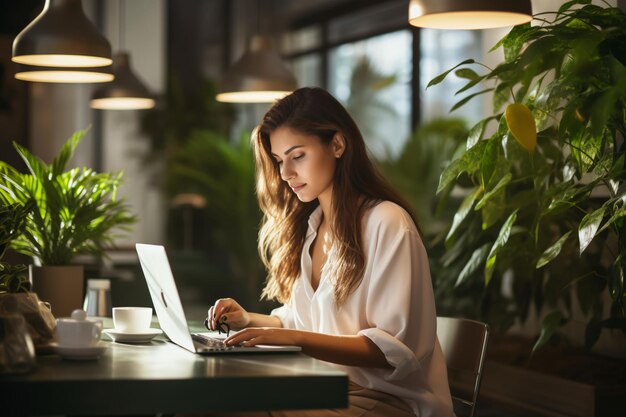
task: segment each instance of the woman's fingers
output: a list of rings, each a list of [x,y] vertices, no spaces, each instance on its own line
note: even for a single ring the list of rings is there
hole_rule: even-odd
[[[233,300],[229,298],[219,299],[214,303],[213,310],[212,320],[214,320],[214,324],[216,325],[220,318],[223,314],[231,309],[233,302]]]
[[[230,298],[217,299],[214,305],[209,308],[208,313],[209,326],[211,330],[215,330],[219,327],[220,323],[227,323],[231,326],[234,326],[238,328],[242,328],[248,325],[246,315],[246,311],[234,300]]]
[[[259,329],[253,328],[249,328],[242,330],[231,336],[227,338],[224,342],[228,345],[234,345],[243,344],[247,346],[254,346],[246,344],[246,343],[255,337],[258,333]]]
[[[285,337],[287,332],[280,332],[281,329],[271,328],[247,328],[236,333],[225,340],[226,345],[236,345],[241,344],[244,346],[255,346],[259,344],[291,344]]]
[[[215,330],[215,324],[213,318],[214,310],[214,306],[212,306],[208,309],[207,316],[207,323],[209,330]]]
[[[224,299],[221,299],[216,301],[214,305],[209,308],[207,317],[209,324],[210,330],[216,330],[218,324],[220,320],[219,319],[220,315],[224,316],[223,312],[227,310],[228,308],[227,304]]]

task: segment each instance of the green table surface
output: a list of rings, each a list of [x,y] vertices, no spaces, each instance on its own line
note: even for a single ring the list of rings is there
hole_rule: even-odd
[[[203,356],[191,353],[168,341],[165,336],[159,336],[150,343],[137,345],[114,343],[103,335],[103,341],[108,347],[100,359],[89,361],[64,360],[58,355],[37,356],[37,367],[31,373],[15,375],[0,375],[0,416],[81,415],[143,415],[159,413],[175,413],[285,409],[342,408],[347,406],[347,374],[328,364],[300,353],[241,354],[217,356]],[[112,327],[110,319],[105,319],[105,328]]]

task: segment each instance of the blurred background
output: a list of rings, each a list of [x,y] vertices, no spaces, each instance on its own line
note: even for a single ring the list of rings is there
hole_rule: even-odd
[[[13,39],[44,9],[44,0],[0,0],[0,159],[24,171],[25,167],[11,143],[15,141],[49,164],[72,133],[90,127],[69,166],[125,174],[117,196],[125,199],[137,220],[130,231],[118,235],[104,257],[79,256],[73,263],[85,266],[85,279],[109,278],[113,306],[151,306],[151,301],[134,247],[137,242],[165,245],[188,319],[204,320],[208,306],[221,297],[233,297],[249,310],[268,313],[277,304],[259,299],[266,275],[257,253],[257,237],[260,215],[256,201],[250,135],[272,103],[224,103],[215,97],[256,35],[265,36],[299,86],[318,86],[327,89],[345,105],[363,132],[372,159],[412,205],[420,223],[429,257],[438,315],[471,318],[487,322],[492,327],[482,399],[487,400],[481,415],[532,415],[549,416],[624,415],[623,394],[626,389],[626,336],[624,270],[611,267],[625,260],[619,240],[624,231],[599,233],[583,257],[567,214],[558,213],[544,221],[533,250],[560,245],[546,268],[519,255],[529,245],[519,238],[523,224],[505,234],[515,235],[488,278],[485,263],[489,248],[497,246],[504,220],[504,190],[494,209],[470,210],[476,199],[469,176],[460,176],[440,194],[436,194],[442,171],[477,142],[476,129],[487,117],[497,121],[506,132],[502,114],[493,103],[498,101],[481,81],[458,96],[456,92],[477,77],[473,72],[450,73],[443,82],[427,89],[429,81],[463,61],[472,58],[486,66],[473,68],[482,75],[505,61],[502,48],[490,50],[511,28],[472,30],[417,29],[407,23],[409,0],[82,0],[83,11],[110,43],[113,53],[126,52],[133,73],[155,101],[154,107],[142,110],[101,110],[89,106],[100,85],[27,82],[15,79],[18,66],[11,61]],[[580,218],[604,205],[609,193],[596,190],[569,207]],[[565,0],[532,0],[533,15],[560,9]],[[533,185],[506,190],[511,201],[528,199]],[[593,0],[594,6],[626,8],[626,0]],[[612,221],[624,225],[624,204],[618,200]],[[505,154],[506,166],[513,166],[531,154]],[[590,395],[572,395],[571,379],[586,386]],[[9,251],[4,261],[28,264],[30,259]],[[550,161],[536,173],[534,185],[550,175]],[[466,199],[473,198],[459,223],[452,226]],[[617,42],[610,50],[625,59],[624,42]],[[451,110],[462,97],[478,93],[467,105]],[[510,373],[495,362],[521,367],[520,373]],[[555,161],[573,149],[554,148]],[[551,377],[540,379],[526,372],[531,368]],[[613,193],[625,193],[622,176]],[[573,396],[590,407],[586,410],[571,401]],[[611,15],[598,10],[595,18],[611,19]],[[595,169],[580,156],[578,166]],[[544,345],[538,353],[531,353],[538,340]],[[586,25],[590,40],[595,36],[593,25]],[[623,136],[614,141],[623,153]],[[604,216],[602,211],[588,244]],[[566,378],[559,386],[551,376]],[[575,111],[584,120],[585,107]],[[503,413],[494,412],[491,406],[506,409]],[[562,165],[563,177],[572,166]]]

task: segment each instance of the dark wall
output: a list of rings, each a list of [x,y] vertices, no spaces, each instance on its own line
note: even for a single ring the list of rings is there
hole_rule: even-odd
[[[0,0],[0,10],[3,10],[0,14],[0,34],[4,35],[7,34],[15,36],[19,32],[36,16],[41,12],[46,0]]]
[[[230,17],[230,0],[169,0],[167,6],[167,54],[168,76],[173,76],[179,79],[185,91],[193,94],[200,84],[203,78],[219,79],[229,60],[228,51],[229,40],[228,36]]]
[[[28,83],[14,79],[15,65],[11,60],[12,50],[12,44],[15,37],[43,8],[44,0],[0,0],[0,60],[0,159],[18,167],[23,167],[21,160],[13,148],[12,143],[14,141],[27,146],[28,130]]]

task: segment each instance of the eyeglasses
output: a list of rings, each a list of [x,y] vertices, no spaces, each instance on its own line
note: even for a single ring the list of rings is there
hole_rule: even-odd
[[[219,334],[225,333],[227,338],[229,335],[230,331],[230,327],[228,323],[226,321],[224,317],[223,316],[222,320],[218,321],[217,326],[218,335]],[[211,331],[210,327],[209,326],[209,318],[207,317],[204,322],[204,326],[208,329],[207,330]]]

